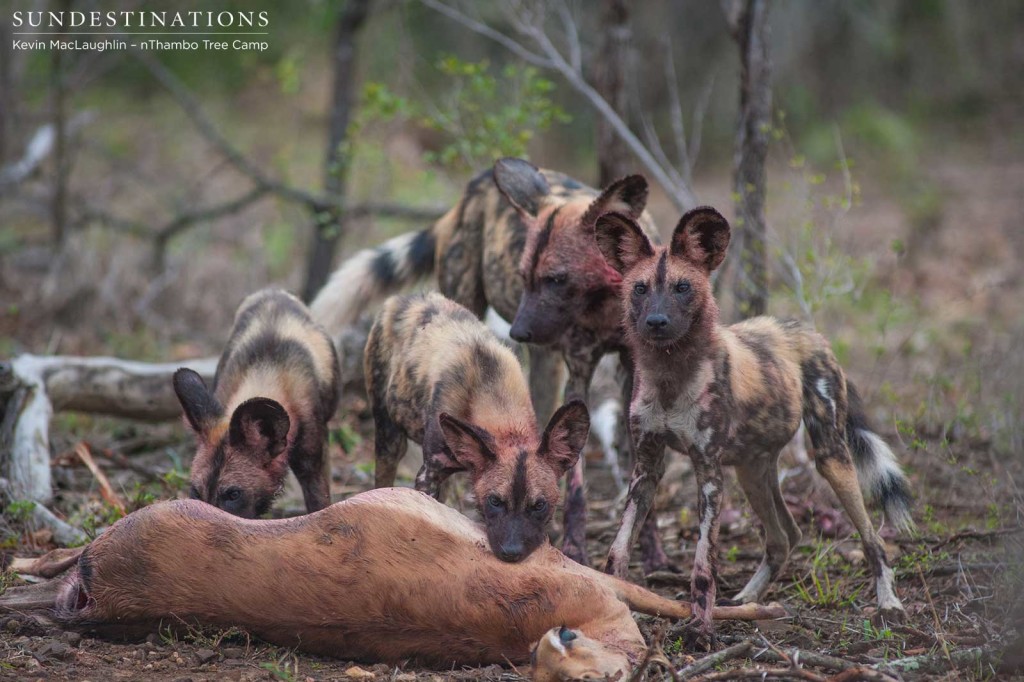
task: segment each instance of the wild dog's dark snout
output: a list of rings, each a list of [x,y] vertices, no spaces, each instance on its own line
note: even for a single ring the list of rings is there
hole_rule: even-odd
[[[655,313],[647,316],[645,322],[648,328],[654,331],[659,331],[667,327],[669,323],[669,319],[668,316],[662,313]]]

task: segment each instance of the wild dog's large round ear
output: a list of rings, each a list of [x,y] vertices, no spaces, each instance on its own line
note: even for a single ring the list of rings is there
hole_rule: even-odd
[[[623,274],[639,261],[654,255],[652,244],[637,222],[631,216],[621,213],[614,212],[604,214],[597,218],[595,229],[595,236],[598,247],[608,264],[617,271]]]
[[[550,193],[550,186],[537,167],[522,159],[509,157],[500,159],[495,163],[493,171],[495,182],[499,190],[519,212],[532,217],[536,217],[544,200]]]
[[[447,452],[451,460],[471,472],[482,472],[497,459],[494,440],[490,433],[475,425],[460,420],[446,413],[441,413],[438,417],[438,421]]]
[[[186,368],[179,368],[173,375],[172,384],[177,397],[182,407],[187,422],[194,432],[201,435],[223,417],[223,408],[209,389],[200,375],[193,370]]]
[[[584,226],[594,225],[599,217],[603,214],[611,212],[619,212],[636,219],[640,217],[646,207],[649,191],[648,182],[643,175],[634,174],[623,177],[609,184],[594,201],[590,204],[581,221]]]
[[[673,256],[685,259],[710,272],[716,269],[724,259],[730,239],[730,227],[728,221],[714,208],[705,206],[693,209],[682,216],[674,231],[671,241],[670,252]]]
[[[590,417],[586,404],[581,400],[572,400],[559,408],[551,418],[544,432],[538,453],[541,458],[550,463],[559,477],[574,466],[586,444],[590,428]]]
[[[265,465],[284,452],[287,444],[287,436],[290,426],[290,419],[288,413],[280,403],[268,398],[257,397],[247,400],[237,407],[231,417],[228,436],[228,444]]]

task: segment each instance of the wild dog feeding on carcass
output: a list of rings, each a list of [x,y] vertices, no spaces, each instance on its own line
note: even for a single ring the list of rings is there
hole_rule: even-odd
[[[307,512],[316,511],[330,505],[330,472],[325,443],[328,423],[338,403],[338,361],[331,338],[311,319],[308,310],[297,298],[281,290],[267,289],[248,296],[237,310],[233,330],[217,367],[212,392],[195,371],[183,368],[174,373],[173,384],[187,423],[196,434],[197,448],[191,471],[191,495],[239,516],[253,518],[266,512],[280,490],[289,465],[302,487]]]
[[[529,344],[530,389],[537,415],[544,420],[553,412],[560,384],[556,350],[561,352],[570,371],[564,397],[585,400],[594,369],[603,355],[624,350],[617,296],[619,274],[606,265],[593,240],[593,224],[599,214],[615,210],[634,216],[656,239],[656,231],[644,212],[648,191],[646,179],[634,174],[612,183],[600,193],[559,172],[538,169],[522,159],[501,159],[490,169],[471,180],[458,204],[428,229],[395,237],[376,248],[359,252],[338,268],[310,305],[314,317],[336,337],[369,303],[436,271],[439,290],[481,318],[489,305],[505,320],[512,321],[511,338]],[[567,480],[564,552],[579,561],[585,561],[585,504],[581,461]],[[665,564],[659,543],[649,564]]]
[[[395,296],[387,301],[371,329],[365,349],[365,378],[375,424],[376,487],[393,486],[398,462],[405,453],[408,437],[423,446],[423,464],[416,479],[416,488],[438,498],[442,481],[455,471],[468,470],[493,552],[504,561],[519,561],[543,543],[559,494],[558,479],[574,465],[587,439],[590,424],[588,411],[582,400],[571,401],[555,412],[543,434],[539,434],[529,392],[518,360],[470,310],[434,292],[426,295]]]
[[[464,516],[415,490],[394,488],[366,492],[311,515],[281,520],[244,520],[192,499],[157,503],[120,520],[90,544],[66,576],[40,585],[12,588],[0,598],[0,609],[45,615],[63,627],[113,637],[140,638],[161,628],[200,624],[216,627],[236,626],[273,644],[337,658],[397,664],[408,661],[441,667],[529,662],[532,647],[544,637],[556,637],[560,651],[550,642],[538,652],[534,675],[542,681],[626,672],[642,658],[646,647],[629,609],[671,618],[688,618],[691,605],[666,599],[639,587],[572,562],[548,544],[517,565],[501,562],[488,551],[484,531]],[[715,609],[716,618],[763,619],[786,615],[780,606],[748,605]]]
[[[683,215],[668,246],[653,246],[631,216],[613,213],[597,220],[596,241],[609,264],[624,275],[621,296],[624,328],[633,354],[635,379],[630,422],[636,461],[622,523],[609,552],[607,569],[616,575],[626,576],[630,551],[664,470],[664,450],[666,443],[691,455],[698,485],[700,529],[691,584],[698,635],[711,635],[710,609],[716,598],[715,575],[723,464],[734,465],[742,488],[765,529],[765,555],[758,569],[734,600],[741,603],[759,601],[784,565],[801,534],[783,500],[778,481],[778,454],[804,420],[814,448],[816,469],[831,485],[861,536],[866,557],[874,576],[879,612],[892,617],[903,611],[884,549],[865,508],[861,487],[882,503],[888,521],[899,527],[911,527],[909,486],[891,450],[868,426],[857,392],[847,380],[826,339],[801,324],[760,317],[729,326],[720,326],[709,275],[723,261],[730,236],[729,224],[716,210],[704,207]]]

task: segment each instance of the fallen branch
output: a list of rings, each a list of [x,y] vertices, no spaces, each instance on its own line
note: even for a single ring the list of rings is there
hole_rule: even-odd
[[[60,519],[44,506],[38,502],[30,500],[25,501],[33,506],[29,512],[29,523],[37,527],[49,529],[53,534],[53,540],[58,546],[65,547],[81,545],[88,541],[88,537],[84,532]],[[13,486],[8,480],[0,478],[0,490],[11,500],[19,499],[13,496]]]
[[[54,410],[70,410],[147,420],[167,420],[180,416],[180,407],[172,390],[171,377],[176,368],[187,365],[209,379],[215,371],[217,358],[169,363],[144,363],[104,357],[40,356],[25,354],[0,365],[0,394],[10,395],[0,430],[0,462],[10,482],[13,499],[33,500],[47,505],[52,498],[50,463],[49,426]]]
[[[953,543],[968,539],[989,539],[995,537],[1020,533],[1024,530],[1022,527],[1008,527],[982,531],[968,528],[953,535],[932,545],[932,550],[936,550]]]
[[[39,127],[30,139],[22,158],[0,169],[0,190],[19,184],[32,175],[53,151],[56,143],[56,132],[53,124],[46,124]],[[84,111],[74,115],[67,125],[67,135],[73,134],[93,120],[95,116],[92,111]]]
[[[950,652],[949,658],[944,654],[930,654],[897,659],[877,664],[871,667],[881,670],[890,670],[897,673],[906,672],[933,674],[949,674],[951,665],[957,669],[990,662],[994,657],[994,653],[982,647],[968,649]]]
[[[101,496],[106,503],[124,514],[126,510],[125,506],[111,486],[108,478],[93,458],[88,448],[84,442],[80,442],[74,447],[74,452],[90,471],[96,480],[99,486]]]
[[[752,640],[748,639],[720,651],[709,655],[686,667],[677,671],[677,677],[682,680],[691,679],[702,673],[727,661],[748,656],[754,646]]]

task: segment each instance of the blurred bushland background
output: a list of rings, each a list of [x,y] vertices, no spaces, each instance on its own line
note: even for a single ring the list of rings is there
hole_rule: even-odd
[[[218,9],[269,12],[268,51],[31,52],[10,50],[11,13],[1,16],[0,134],[0,353],[108,354],[151,361],[217,353],[229,330],[232,311],[246,293],[270,283],[307,293],[345,254],[422,225],[456,200],[468,179],[502,155],[520,155],[598,186],[602,114],[556,69],[537,65],[423,2],[311,0],[287,4],[225,0]],[[989,439],[1003,452],[1020,452],[1024,331],[1022,276],[1024,193],[1024,5],[1011,1],[927,0],[892,2],[774,0],[767,18],[772,100],[767,122],[766,273],[768,313],[809,317],[830,338],[881,420],[913,441],[915,430]],[[543,58],[544,52],[518,22],[542,21],[551,43],[569,60],[578,46],[582,79],[601,86],[601,70],[614,57],[619,81],[613,105],[641,142],[697,200],[735,216],[732,170],[740,102],[740,51],[719,3],[669,2],[626,3],[569,1],[544,3],[480,2],[453,6]],[[617,167],[652,179],[651,210],[666,235],[681,211],[628,148]],[[148,3],[14,0],[11,9],[154,9]],[[30,154],[42,134],[50,144],[38,158]],[[176,9],[207,9],[205,3],[184,1]]]
[[[457,201],[467,181],[502,156],[522,156],[598,187],[626,173],[641,172],[651,181],[650,211],[666,237],[685,208],[711,203],[731,219],[735,235],[717,291],[727,321],[760,312],[807,319],[826,335],[915,484],[920,536],[900,539],[895,568],[916,629],[874,629],[860,610],[873,589],[837,515],[807,500],[815,487],[805,474],[787,479],[784,489],[804,528],[811,528],[778,592],[809,619],[775,635],[777,641],[847,654],[859,649],[878,659],[942,650],[937,676],[970,646],[1019,636],[1024,576],[1020,567],[1021,460],[1024,438],[1024,3],[1014,0],[725,0],[721,2],[597,0],[220,0],[217,11],[269,12],[268,50],[28,51],[12,49],[12,11],[161,10],[166,3],[129,0],[4,0],[0,14],[0,364],[22,355],[110,355],[133,360],[177,362],[220,354],[239,301],[258,288],[277,284],[309,298],[344,257],[400,233],[423,228]],[[59,410],[50,427],[55,511],[87,537],[130,510],[157,499],[185,495],[192,445],[183,428]],[[372,430],[364,401],[352,395],[331,426],[335,497],[366,489],[372,482]],[[696,516],[690,479],[673,469],[659,520],[671,555],[683,565]],[[723,523],[723,581],[735,584],[756,565],[757,536],[741,503]],[[52,529],[29,524],[34,504],[6,498],[0,526],[1,548],[37,551],[54,546]],[[588,479],[595,542],[607,543],[615,516],[615,491],[597,465]],[[3,667],[38,666],[24,637],[4,647]],[[113,479],[105,488],[81,465],[91,450]],[[292,654],[269,651],[247,662],[274,672]],[[0,463],[16,416],[11,409],[0,429]],[[175,10],[209,10],[209,2],[178,0]],[[980,662],[968,671],[973,679],[991,678]],[[12,386],[0,385],[0,408],[9,399]]]

